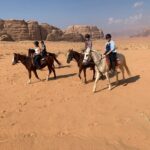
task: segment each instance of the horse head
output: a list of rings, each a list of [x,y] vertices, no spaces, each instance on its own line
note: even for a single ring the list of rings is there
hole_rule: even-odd
[[[19,54],[15,53],[13,54],[12,65],[18,64],[16,63],[19,63]]]
[[[70,63],[72,60],[74,55],[72,54],[74,53],[73,49],[69,49],[67,55],[67,63]]]

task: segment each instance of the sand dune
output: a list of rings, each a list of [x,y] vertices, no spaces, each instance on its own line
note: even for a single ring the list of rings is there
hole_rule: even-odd
[[[107,91],[107,80],[99,81],[98,86],[98,92],[95,94],[92,93],[93,82],[91,81],[92,77],[92,73],[89,69],[87,78],[89,82],[86,85],[77,77],[78,69],[75,62],[72,62],[69,67],[66,63],[66,53],[69,48],[73,48],[79,51],[84,47],[84,43],[51,42],[46,43],[49,51],[52,51],[59,54],[58,58],[65,67],[55,70],[59,79],[53,80],[53,73],[49,82],[45,81],[39,82],[33,76],[31,85],[27,84],[28,77],[26,69],[20,64],[13,66],[11,65],[12,55],[14,52],[27,53],[27,49],[33,46],[32,42],[27,41],[21,42],[1,42],[0,45],[0,126],[0,150],[149,150],[150,140],[150,94],[149,89],[150,77],[149,79],[150,67],[149,59],[150,53],[150,47],[149,38],[134,38],[130,39],[116,39],[118,47],[118,51],[126,55],[128,65],[132,73],[132,77],[128,78],[127,74],[125,83],[121,81],[118,87],[112,86],[114,87],[112,91]],[[104,40],[94,42],[94,49],[102,50],[105,42]],[[42,71],[38,71],[39,76],[44,80],[47,74],[47,68]],[[111,78],[111,82],[115,83],[115,78]],[[119,74],[120,80],[122,76]]]

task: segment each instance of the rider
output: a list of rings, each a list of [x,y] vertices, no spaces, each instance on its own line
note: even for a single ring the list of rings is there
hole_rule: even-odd
[[[35,65],[39,70],[41,66],[40,62],[41,56],[41,50],[39,46],[39,42],[37,41],[34,42],[35,47],[35,51],[34,58]]]
[[[117,54],[116,45],[114,41],[113,42],[111,34],[106,34],[105,39],[106,37],[107,42],[105,46],[105,51],[104,55],[107,56],[108,56],[110,62],[110,66],[109,69],[113,71],[115,71],[116,64],[117,58]]]
[[[43,58],[47,56],[47,52],[45,43],[43,42],[45,41],[41,41],[41,51],[42,49],[41,54]]]
[[[89,56],[90,52],[92,49],[92,42],[90,34],[86,34],[85,37],[85,47],[84,58],[83,63],[87,63]]]

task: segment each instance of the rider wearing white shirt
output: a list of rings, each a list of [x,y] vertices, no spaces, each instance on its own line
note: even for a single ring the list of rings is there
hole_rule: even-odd
[[[39,46],[39,42],[37,41],[34,42],[35,47],[34,51],[35,49],[35,53],[34,60],[35,65],[39,70],[41,65],[40,63],[41,55],[41,50]]]
[[[92,49],[92,45],[91,36],[88,34],[86,34],[85,37],[85,49],[84,56],[83,63],[87,63],[89,56],[90,52]]]

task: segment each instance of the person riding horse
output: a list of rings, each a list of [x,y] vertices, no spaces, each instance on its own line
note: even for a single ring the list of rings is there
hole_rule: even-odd
[[[41,49],[39,46],[39,42],[37,41],[34,42],[35,48],[33,49],[28,49],[28,56],[32,57],[33,63],[33,65],[35,65],[37,69],[40,69],[41,67],[40,68],[41,64],[41,59],[43,62],[44,58],[45,60],[47,56],[49,56],[53,57],[54,61],[60,66],[61,66],[61,64],[57,58],[57,55],[54,53],[47,52],[45,43],[43,42],[45,41],[41,41]],[[39,52],[38,53],[38,57],[36,51],[37,50],[41,51]]]
[[[47,56],[47,51],[46,46],[44,42],[45,41],[41,41],[41,50],[42,48],[41,54],[43,58]]]
[[[42,57],[41,54],[41,50],[39,46],[39,42],[37,41],[35,41],[34,44],[35,45],[35,49],[33,50],[35,50],[34,57],[34,63],[37,69],[40,69],[41,68],[41,64],[40,61]]]
[[[88,62],[89,56],[92,49],[92,43],[91,36],[88,34],[86,34],[85,37],[85,48],[84,55],[83,64],[89,63]]]
[[[105,37],[107,41],[107,43],[105,45],[105,53],[104,54],[106,57],[107,55],[110,63],[109,70],[112,70],[114,72],[116,67],[117,55],[116,45],[114,41],[113,42],[111,34],[106,34],[106,37]]]

